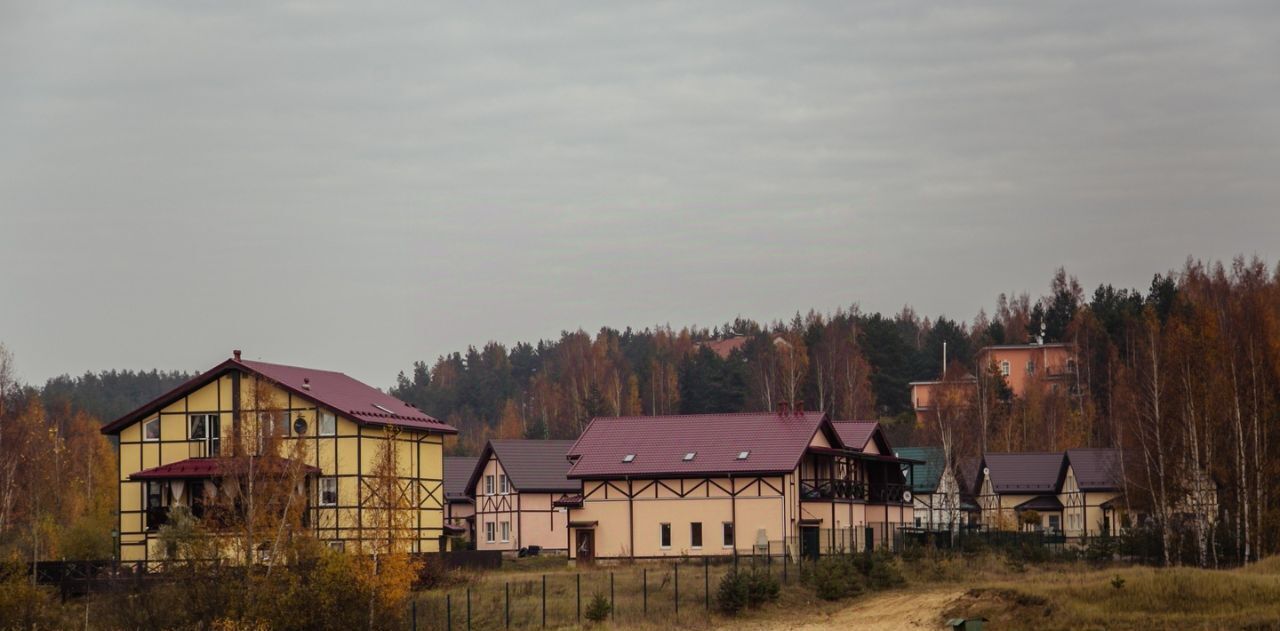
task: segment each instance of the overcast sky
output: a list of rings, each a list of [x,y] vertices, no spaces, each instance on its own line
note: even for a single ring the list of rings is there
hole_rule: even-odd
[[[1176,2],[832,3],[500,3],[234,2],[0,0],[0,340],[14,353],[21,378],[38,383],[55,374],[112,368],[205,369],[242,347],[247,357],[340,370],[384,388],[413,361],[492,341],[532,340],[575,328],[716,325],[737,316],[770,319],[857,303],[866,311],[895,311],[908,302],[922,313],[970,319],[1001,292],[1042,291],[1060,264],[1090,289],[1101,281],[1146,288],[1153,273],[1179,267],[1186,257],[1227,258],[1239,253],[1280,260],[1280,3]]]

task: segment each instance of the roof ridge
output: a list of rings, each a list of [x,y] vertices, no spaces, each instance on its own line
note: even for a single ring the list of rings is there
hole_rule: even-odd
[[[615,416],[596,416],[591,420],[654,420],[658,419],[695,418],[737,416],[789,416],[793,417],[799,415],[805,416],[815,414],[826,414],[815,410],[809,410],[797,413],[793,412],[779,413],[775,411],[706,413],[669,414],[661,415],[637,415]]]
[[[241,359],[233,360],[243,364],[257,364],[302,370],[314,372],[320,372],[345,376],[350,377],[343,372],[333,370],[314,368],[290,364],[286,364],[256,360]]]

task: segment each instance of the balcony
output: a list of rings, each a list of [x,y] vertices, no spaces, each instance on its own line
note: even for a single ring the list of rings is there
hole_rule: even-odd
[[[832,500],[836,499],[853,500],[865,500],[867,496],[867,487],[864,482],[841,479],[810,479],[801,481],[801,487],[800,494],[802,499],[809,500]]]
[[[905,493],[909,490],[909,486],[905,484],[882,484],[871,487],[868,502],[875,504],[898,504],[906,502]]]

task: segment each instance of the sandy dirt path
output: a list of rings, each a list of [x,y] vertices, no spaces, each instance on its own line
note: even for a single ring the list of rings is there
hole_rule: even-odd
[[[797,615],[799,619],[793,622],[774,620],[752,624],[735,624],[736,629],[783,629],[793,631],[815,631],[823,629],[854,629],[874,631],[888,631],[929,629],[934,630],[944,628],[940,619],[942,611],[951,603],[966,593],[958,588],[941,590],[899,591],[859,599],[848,607],[820,617]]]

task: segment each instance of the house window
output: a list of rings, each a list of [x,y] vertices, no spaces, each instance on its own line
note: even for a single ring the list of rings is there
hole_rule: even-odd
[[[702,523],[698,522],[694,522],[690,524],[690,537],[691,547],[695,549],[702,549]]]
[[[143,426],[143,440],[148,441],[156,441],[160,440],[160,419],[157,417],[145,422]]]
[[[1075,373],[1076,369],[1076,361],[1072,358],[1068,358],[1065,363],[1065,369],[1067,373]]]
[[[491,543],[495,542],[496,536],[495,538],[496,526],[495,522],[485,522],[485,534],[486,542]]]
[[[694,460],[695,456],[696,456],[696,452],[689,452],[684,455],[683,460],[686,462]]]
[[[344,542],[340,540],[331,540],[327,542],[327,547],[332,550],[340,552],[344,550]]]
[[[635,454],[625,454],[622,460],[623,463],[629,463],[633,462],[636,456]]]
[[[507,521],[500,522],[501,541],[505,543],[510,541],[510,523],[511,522]]]
[[[1036,368],[1034,360],[1028,360],[1026,367],[1026,371],[1028,375],[1034,375]]]
[[[505,474],[498,474],[498,481],[499,493],[504,495],[509,493],[507,477]]]
[[[736,459],[739,460],[746,460],[749,456],[750,452],[748,449],[743,451],[739,452]]]
[[[334,436],[336,433],[336,415],[328,412],[321,412],[319,415],[319,423],[318,434],[321,436]]]
[[[207,415],[201,414],[195,414],[189,416],[189,440],[203,440],[207,438]]]
[[[1057,532],[1061,530],[1061,519],[1059,515],[1049,515],[1048,517],[1049,527],[1050,532]]]
[[[723,522],[722,527],[722,531],[723,547],[727,548],[731,548],[735,546],[734,530],[734,526],[733,522]]]
[[[671,547],[671,523],[660,523],[660,548],[667,549]]]
[[[336,477],[325,477],[319,479],[319,506],[336,506],[338,502],[338,482]]]
[[[491,474],[485,476],[485,495],[494,495],[494,476]]]
[[[151,480],[147,482],[147,493],[146,504],[148,509],[162,508],[165,506],[164,499],[164,493],[165,481]]]
[[[1011,372],[1011,363],[1007,360],[1002,360],[1000,363],[1000,372],[1002,376],[1008,377]]]

